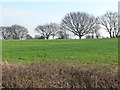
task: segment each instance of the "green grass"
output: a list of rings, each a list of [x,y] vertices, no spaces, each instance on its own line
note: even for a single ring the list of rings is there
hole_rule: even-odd
[[[66,61],[69,62],[86,63],[98,63],[102,64],[117,63],[118,59],[118,39],[84,39],[80,40],[76,39],[77,40],[3,40],[2,43],[2,53],[3,61],[5,60],[11,62],[19,62],[28,63],[40,61],[52,61],[56,60],[66,62]]]

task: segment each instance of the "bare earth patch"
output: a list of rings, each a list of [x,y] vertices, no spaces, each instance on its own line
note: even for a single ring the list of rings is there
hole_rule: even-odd
[[[120,82],[119,83],[118,76],[117,68],[116,70],[115,67],[110,66],[88,65],[82,65],[66,64],[58,62],[54,62],[56,63],[35,63],[28,65],[14,64],[6,63],[2,63],[3,72],[2,81],[2,86],[5,88],[119,88],[118,86]]]

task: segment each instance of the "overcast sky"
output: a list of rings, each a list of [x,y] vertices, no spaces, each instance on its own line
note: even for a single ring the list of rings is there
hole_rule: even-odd
[[[3,16],[0,16],[0,22],[1,20],[0,26],[8,26],[16,24],[24,26],[28,29],[30,34],[34,36],[35,34],[34,29],[37,25],[42,24],[44,24],[52,22],[56,23],[60,23],[62,18],[68,13],[71,12],[75,12],[79,11],[86,12],[92,14],[96,16],[100,16],[106,12],[107,11],[118,11],[118,1],[120,0],[55,0],[57,1],[53,0],[34,0],[3,0],[1,4],[0,11],[1,11],[0,14],[1,15]],[[104,35],[108,35],[106,34],[103,32]]]

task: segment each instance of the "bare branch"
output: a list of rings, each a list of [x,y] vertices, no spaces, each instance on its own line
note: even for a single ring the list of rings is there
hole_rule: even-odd
[[[61,25],[64,29],[69,31],[73,33],[78,36],[79,36],[80,40],[81,38],[81,37],[89,33],[92,29],[96,23],[96,18],[93,16],[83,12],[74,12],[72,13],[68,13],[64,18],[62,21]]]

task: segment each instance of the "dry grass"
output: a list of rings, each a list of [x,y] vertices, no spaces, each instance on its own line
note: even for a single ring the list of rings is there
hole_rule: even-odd
[[[92,65],[94,66],[87,65],[89,66],[83,65],[77,65],[60,63],[56,62],[57,63],[39,63],[35,64],[27,65],[16,64],[2,63],[3,67],[3,75],[2,80],[3,78],[2,84],[4,88],[119,88],[118,86],[120,82],[119,83],[117,69],[115,69],[115,67],[110,66],[106,66]]]

